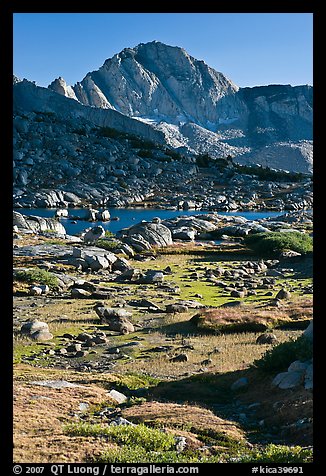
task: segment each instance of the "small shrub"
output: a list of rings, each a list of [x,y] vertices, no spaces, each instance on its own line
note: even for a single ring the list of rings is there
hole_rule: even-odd
[[[57,277],[52,274],[52,273],[42,269],[36,268],[35,269],[25,270],[18,271],[15,275],[15,278],[20,281],[22,281],[33,284],[34,283],[46,285],[50,287],[54,287],[58,285],[58,281]]]
[[[254,251],[259,254],[264,255],[279,253],[288,250],[292,250],[302,254],[306,254],[313,251],[313,241],[311,237],[305,233],[295,232],[267,232],[263,233],[260,233],[248,235],[244,239],[245,244]]]
[[[269,372],[280,371],[287,369],[292,362],[296,360],[305,361],[313,357],[313,343],[301,335],[298,339],[282,343],[274,347],[266,352],[261,359],[253,361],[253,365],[261,370]]]
[[[96,246],[100,248],[102,248],[106,250],[111,251],[115,250],[119,245],[119,242],[114,240],[109,240],[102,238],[104,239],[98,239],[96,243]]]
[[[172,449],[176,443],[173,435],[165,433],[157,429],[149,428],[142,424],[136,425],[135,426],[129,425],[112,426],[104,427],[98,424],[76,423],[66,427],[66,431],[69,435],[76,436],[88,436],[101,437],[105,436],[113,442],[133,448],[141,447],[146,451],[164,451]]]
[[[204,463],[208,462],[212,463],[216,463],[220,462],[220,456],[205,456],[199,452],[187,451],[180,453],[176,451],[146,451],[143,447],[138,446],[131,448],[124,446],[121,448],[117,448],[109,449],[94,459],[94,462],[111,463]]]
[[[311,463],[313,455],[311,449],[303,448],[299,446],[292,446],[294,447],[280,445],[268,444],[264,449],[260,450],[253,450],[250,454],[242,456],[238,458],[233,462],[242,463],[254,463],[258,462],[265,463]]]

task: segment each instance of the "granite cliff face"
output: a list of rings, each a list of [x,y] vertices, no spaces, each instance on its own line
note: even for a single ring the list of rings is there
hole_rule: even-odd
[[[134,48],[127,48],[106,61],[98,70],[88,73],[82,81],[71,87],[61,78],[56,79],[48,88],[69,98],[77,99],[81,104],[107,110],[113,109],[125,115],[146,123],[163,134],[167,144],[176,148],[182,148],[194,153],[207,153],[214,157],[220,157],[230,155],[242,163],[255,163],[292,171],[311,172],[312,165],[312,86],[273,85],[249,88],[240,88],[224,75],[189,55],[184,49],[155,41],[145,44],[140,44]]]
[[[239,89],[228,78],[208,66],[202,61],[197,60],[189,55],[184,49],[170,46],[158,42],[144,43],[132,48],[126,48],[120,53],[107,60],[99,70],[87,74],[85,78],[73,88],[79,101],[85,104],[100,107],[114,108],[124,114],[141,118],[163,119],[167,122],[175,123],[192,121],[208,128],[219,121],[222,111],[218,111],[216,106],[220,99],[226,96],[231,96],[227,106],[232,109],[232,114],[238,114],[237,103],[233,94]]]

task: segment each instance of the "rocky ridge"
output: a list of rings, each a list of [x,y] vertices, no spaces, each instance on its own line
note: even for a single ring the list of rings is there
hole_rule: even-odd
[[[214,157],[230,155],[247,163],[267,164],[276,168],[306,172],[312,170],[312,86],[273,85],[249,88],[240,88],[224,75],[210,67],[203,61],[193,58],[182,48],[170,46],[154,41],[131,48],[126,48],[106,61],[98,70],[88,73],[82,81],[71,87],[61,77],[52,82],[49,88],[67,97],[77,99],[80,103],[97,108],[118,111],[127,116],[135,118],[150,125],[163,134],[167,143],[174,147],[182,147],[193,152],[209,153]]]

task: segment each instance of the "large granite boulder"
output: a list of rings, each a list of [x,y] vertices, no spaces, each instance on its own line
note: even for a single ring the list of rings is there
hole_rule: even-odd
[[[121,231],[118,235],[121,240],[131,246],[137,251],[149,250],[153,247],[163,247],[171,245],[173,243],[171,231],[164,225],[160,223],[141,222],[126,229],[121,230]]]

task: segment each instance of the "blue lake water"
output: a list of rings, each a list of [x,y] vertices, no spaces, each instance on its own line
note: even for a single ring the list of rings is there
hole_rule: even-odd
[[[89,222],[85,220],[78,220],[77,223],[71,223],[72,220],[67,218],[60,218],[60,221],[65,228],[68,234],[74,235],[91,226],[102,225],[104,229],[114,233],[139,222],[143,220],[150,221],[155,217],[159,217],[163,220],[184,215],[197,215],[210,213],[207,211],[201,211],[195,210],[183,211],[146,208],[114,208],[109,210],[112,218],[119,217],[119,221],[100,222]],[[280,216],[283,212],[263,211],[242,211],[240,212],[218,212],[219,215],[234,216],[242,216],[250,220],[258,220],[263,218]],[[34,215],[49,218],[54,217],[56,210],[47,208],[30,209],[26,208],[20,208],[15,210],[26,215]],[[70,216],[78,216],[82,217],[86,215],[87,210],[74,208],[69,210]]]

